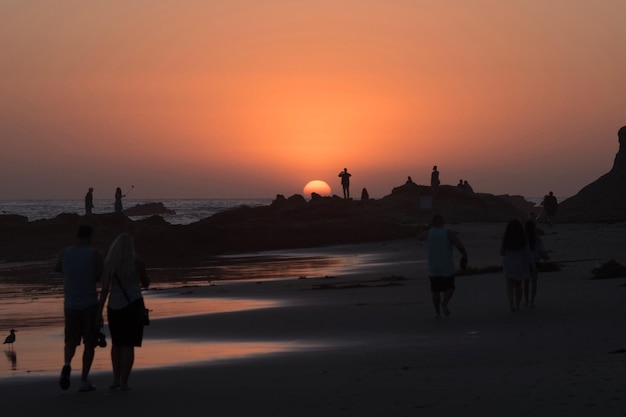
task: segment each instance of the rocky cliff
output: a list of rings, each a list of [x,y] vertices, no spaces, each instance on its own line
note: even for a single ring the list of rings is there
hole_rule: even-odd
[[[559,206],[555,221],[572,222],[605,222],[626,221],[626,194],[625,190],[626,180],[626,125],[618,130],[619,149],[617,153],[611,170],[579,191],[576,195],[562,202]]]

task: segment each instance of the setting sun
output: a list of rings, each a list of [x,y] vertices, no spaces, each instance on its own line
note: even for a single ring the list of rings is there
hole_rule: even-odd
[[[318,180],[314,180],[307,183],[303,188],[303,192],[305,196],[310,196],[312,193],[316,193],[322,196],[331,196],[332,192],[331,187],[324,181]]]

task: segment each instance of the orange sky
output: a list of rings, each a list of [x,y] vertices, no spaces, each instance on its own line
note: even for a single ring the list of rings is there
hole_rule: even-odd
[[[417,183],[427,183],[432,166],[438,164],[443,184],[456,184],[460,178],[469,180],[476,191],[541,196],[550,190],[566,198],[610,169],[618,146],[616,131],[626,123],[626,24],[626,3],[620,0],[591,1],[373,1],[150,1],[146,0],[94,2],[57,0],[0,2],[0,198],[81,198],[89,186],[95,187],[95,198],[112,198],[115,187],[134,187],[134,198],[185,198],[270,197],[300,193],[308,180],[327,180],[336,195],[342,194],[337,175],[345,166],[352,174],[352,194],[357,197],[364,186],[374,199],[386,195],[410,175]]]

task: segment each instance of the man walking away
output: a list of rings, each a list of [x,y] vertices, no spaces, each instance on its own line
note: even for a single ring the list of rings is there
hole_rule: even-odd
[[[83,392],[95,390],[95,386],[88,379],[89,372],[93,361],[99,327],[98,318],[98,295],[96,284],[102,272],[103,259],[101,253],[91,246],[91,241],[93,230],[90,226],[83,225],[78,228],[76,243],[65,248],[57,261],[55,271],[64,274],[64,304],[65,330],[64,365],[61,372],[60,385],[63,390],[67,390],[70,385],[71,362],[77,347],[83,341],[84,345],[81,380],[79,391]]]

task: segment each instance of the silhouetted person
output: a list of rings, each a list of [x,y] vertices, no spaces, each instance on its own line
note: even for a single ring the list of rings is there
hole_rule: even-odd
[[[123,233],[116,238],[110,247],[104,263],[103,281],[99,304],[99,316],[102,323],[102,314],[108,297],[107,314],[112,343],[111,350],[111,357],[113,372],[113,382],[110,389],[128,390],[128,382],[135,356],[135,348],[142,345],[144,324],[137,321],[134,313],[134,309],[145,309],[141,288],[147,288],[150,283],[143,263],[136,254],[132,237],[128,233]]]
[[[474,191],[473,189],[467,180],[463,181],[463,189],[469,193],[474,193]]]
[[[437,166],[434,166],[431,175],[431,187],[436,187],[441,184],[440,183],[439,176],[439,172]]]
[[[446,316],[450,315],[448,304],[455,290],[455,277],[456,269],[454,264],[453,247],[456,247],[462,255],[461,264],[461,268],[465,269],[467,265],[467,253],[456,232],[446,229],[443,217],[439,215],[435,215],[429,228],[427,238],[429,276],[431,287],[432,299],[436,314],[436,318],[440,316],[441,309]],[[440,297],[443,292],[443,299]]]
[[[529,247],[524,227],[519,220],[515,219],[508,222],[503,238],[500,252],[503,259],[503,270],[505,275],[507,286],[507,294],[510,305],[511,312],[519,310],[522,297],[523,283],[537,273],[535,263]]]
[[[114,204],[115,212],[121,213],[123,210],[122,198],[126,196],[122,194],[122,191],[120,187],[116,187],[115,198],[115,202]]]
[[[344,199],[346,199],[350,198],[349,188],[350,186],[350,180],[351,174],[347,173],[347,168],[343,168],[345,169],[341,172],[340,172],[338,176],[341,177],[341,183],[343,190]]]
[[[365,201],[369,200],[369,194],[366,188],[363,188],[362,190],[361,197],[361,201]]]
[[[460,179],[458,185],[457,183],[457,187],[462,188],[464,184],[462,179]]]
[[[544,196],[542,203],[548,224],[552,224],[552,221],[556,213],[558,206],[558,202],[556,198],[551,190],[548,195]]]
[[[76,243],[65,248],[57,260],[55,271],[64,274],[64,307],[65,329],[64,365],[61,372],[60,385],[63,390],[69,389],[70,384],[71,362],[77,348],[83,340],[84,345],[81,380],[79,391],[92,391],[96,388],[88,379],[89,372],[94,358],[94,352],[98,336],[98,295],[96,284],[101,275],[103,262],[101,254],[91,246],[91,241],[93,230],[90,226],[81,225],[78,230]]]
[[[524,281],[524,294],[526,307],[530,304],[531,308],[535,306],[535,300],[537,292],[538,273],[540,262],[543,260],[548,260],[549,256],[543,245],[541,237],[537,232],[535,222],[532,220],[527,220],[524,225],[530,250],[537,269],[537,273],[531,274],[530,279]]]
[[[410,177],[412,176],[408,176],[407,179],[406,184],[412,184],[413,182],[412,178]]]
[[[86,215],[88,215],[92,214],[92,209],[94,208],[93,201],[93,188],[90,187],[87,192],[85,196],[85,211]]]

